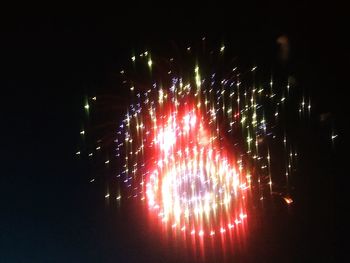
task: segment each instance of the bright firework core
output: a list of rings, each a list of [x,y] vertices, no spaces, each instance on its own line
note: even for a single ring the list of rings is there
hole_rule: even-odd
[[[182,231],[189,230],[192,235],[196,233],[200,236],[207,235],[213,235],[217,232],[233,228],[234,224],[241,223],[242,219],[246,217],[244,201],[245,193],[248,188],[247,179],[236,167],[237,161],[226,153],[218,141],[220,137],[216,132],[211,134],[208,127],[204,126],[205,120],[198,108],[186,101],[181,109],[179,107],[158,118],[153,118],[153,148],[156,159],[146,182],[146,193],[148,204],[151,210],[159,216],[164,223],[168,223],[174,228],[178,228]]]

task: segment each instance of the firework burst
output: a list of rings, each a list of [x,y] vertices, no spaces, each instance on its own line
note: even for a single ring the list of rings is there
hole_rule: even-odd
[[[293,201],[289,194],[289,180],[294,170],[297,156],[296,148],[288,137],[288,130],[285,125],[287,118],[286,109],[289,97],[293,92],[288,79],[273,77],[264,77],[255,66],[240,70],[238,65],[225,58],[227,49],[222,46],[207,54],[193,55],[191,47],[185,49],[185,55],[178,59],[156,59],[147,51],[131,57],[130,69],[120,71],[122,87],[130,93],[130,102],[125,117],[118,127],[115,138],[116,176],[125,186],[117,190],[116,200],[133,197],[147,202],[149,210],[165,226],[181,233],[200,237],[210,237],[232,231],[245,223],[248,213],[250,201],[255,199],[263,201],[265,197],[278,192],[289,206]],[[274,152],[278,161],[284,163],[283,167],[274,174],[271,165]],[[307,106],[303,96],[299,112],[301,117],[310,113],[310,102]],[[101,151],[101,140],[95,147],[95,151]],[[105,198],[111,198],[109,189]],[[99,98],[92,97],[90,101],[95,101]],[[110,158],[104,164],[110,165]],[[84,109],[89,110],[89,102]]]

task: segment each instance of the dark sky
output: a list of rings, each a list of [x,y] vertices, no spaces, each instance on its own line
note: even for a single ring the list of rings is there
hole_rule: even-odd
[[[0,30],[1,90],[1,139],[0,202],[1,206],[0,229],[0,262],[151,262],[164,262],[179,259],[167,248],[153,250],[144,233],[137,235],[135,231],[142,231],[142,226],[132,227],[130,222],[137,221],[137,214],[132,215],[105,207],[103,195],[88,183],[86,172],[73,156],[78,146],[82,102],[86,92],[102,86],[112,85],[111,75],[125,62],[133,48],[153,47],[161,48],[163,43],[174,41],[181,44],[193,41],[204,35],[218,40],[224,39],[231,43],[243,57],[263,57],[264,51],[271,52],[279,35],[287,33],[291,42],[294,67],[298,69],[297,73],[314,95],[317,114],[331,112],[337,131],[342,132],[340,95],[342,91],[340,83],[344,70],[342,60],[348,61],[349,53],[344,51],[342,37],[342,19],[335,8],[320,7],[312,4],[281,5],[261,5],[258,9],[249,8],[243,13],[233,7],[213,8],[209,5],[202,9],[184,12],[180,9],[155,9],[148,11],[116,9],[115,17],[69,15],[65,16],[28,16],[10,15],[2,18]],[[283,236],[291,236],[290,232],[283,233],[283,227],[264,252],[249,259],[254,262],[263,254],[267,254],[267,261],[281,261],[305,260],[313,257],[333,260],[335,255],[334,226],[335,222],[334,189],[337,174],[335,156],[331,151],[326,138],[330,127],[322,127],[316,121],[306,133],[318,132],[315,140],[309,146],[323,150],[309,165],[303,163],[310,175],[298,181],[300,202],[296,221],[301,227],[294,226],[298,233],[289,241],[290,249],[283,242]],[[311,156],[314,152],[305,150],[307,156]]]

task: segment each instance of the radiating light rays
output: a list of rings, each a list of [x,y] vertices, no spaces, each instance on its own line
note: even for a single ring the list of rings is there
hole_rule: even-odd
[[[230,162],[225,154],[221,152],[217,144],[217,139],[212,138],[208,141],[209,133],[202,122],[196,120],[201,118],[196,108],[182,114],[171,112],[168,118],[164,120],[164,126],[158,126],[155,136],[156,151],[158,159],[156,167],[147,180],[146,193],[150,209],[158,211],[162,221],[171,222],[174,229],[176,225],[196,226],[201,236],[204,235],[204,224],[210,225],[218,213],[225,214],[231,210],[232,198],[241,198],[244,194],[246,183],[245,178],[238,173],[234,162]]]
[[[293,205],[289,184],[296,167],[297,157],[296,145],[288,135],[286,112],[295,88],[288,80],[269,75],[259,80],[260,69],[258,66],[242,69],[237,65],[205,63],[217,55],[219,61],[229,53],[229,45],[216,46],[216,55],[210,54],[207,60],[203,57],[193,58],[194,46],[184,50],[189,61],[170,57],[164,66],[163,59],[148,51],[131,55],[132,70],[127,67],[120,71],[121,87],[130,93],[129,103],[123,120],[114,131],[115,141],[113,152],[115,159],[110,154],[106,154],[107,146],[101,141],[95,144],[85,153],[93,159],[103,155],[103,164],[123,186],[114,193],[110,186],[105,194],[121,203],[124,198],[135,198],[147,203],[151,215],[164,227],[174,232],[200,239],[220,237],[241,229],[248,220],[251,199],[255,198],[263,203],[266,198],[278,191],[287,205]],[[311,103],[307,96],[302,96],[295,99],[297,109],[292,112],[298,117],[310,117]],[[84,102],[83,109],[92,115],[98,97],[94,96],[89,100]],[[87,126],[80,130],[82,139],[86,139],[89,132]],[[147,75],[140,83],[132,76]],[[85,154],[80,148],[75,154],[80,158]],[[144,70],[141,74],[137,71],[140,64]],[[282,164],[276,169],[276,163]]]

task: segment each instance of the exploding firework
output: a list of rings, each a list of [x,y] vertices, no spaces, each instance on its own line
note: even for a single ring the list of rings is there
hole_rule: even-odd
[[[234,61],[227,59],[225,45],[205,54],[194,55],[190,46],[184,50],[186,54],[178,59],[156,59],[147,51],[131,57],[130,66],[120,71],[121,85],[130,95],[126,114],[115,133],[114,162],[117,172],[112,172],[113,176],[125,186],[115,191],[116,199],[135,198],[146,202],[151,213],[166,227],[185,234],[202,237],[211,237],[217,234],[223,234],[245,224],[251,201],[255,199],[262,201],[275,193],[282,196],[288,206],[293,202],[289,194],[291,176],[295,170],[297,155],[296,147],[288,136],[287,117],[294,114],[287,114],[293,103],[288,104],[289,96],[294,93],[289,78],[265,76],[257,66],[241,67]],[[310,103],[302,96],[299,111],[300,117],[310,114]],[[94,147],[95,152],[101,151],[103,143],[99,140]],[[282,164],[280,169],[272,167],[273,158]],[[108,165],[113,161],[109,158],[103,162]],[[95,102],[99,97],[92,97],[89,102]],[[111,198],[109,187],[105,197]],[[89,111],[90,106],[87,102],[84,110]],[[88,156],[92,157],[94,153],[87,151]],[[85,136],[85,129],[80,133]]]

